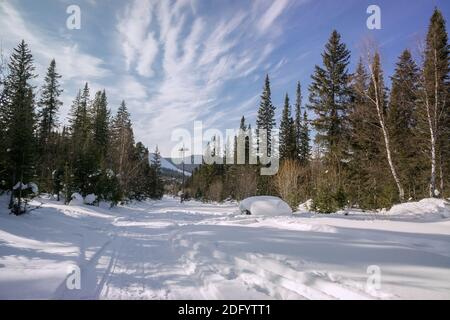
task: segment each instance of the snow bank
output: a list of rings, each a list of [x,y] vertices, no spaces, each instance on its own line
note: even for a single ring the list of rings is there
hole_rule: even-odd
[[[386,214],[393,215],[423,217],[433,215],[439,215],[443,218],[450,218],[450,203],[442,199],[428,198],[430,199],[424,199],[418,202],[412,202],[400,204],[393,206]]]
[[[241,201],[239,207],[242,213],[249,213],[253,215],[269,216],[292,215],[292,210],[289,205],[278,197],[266,196],[261,196],[257,197],[252,197],[245,199]]]

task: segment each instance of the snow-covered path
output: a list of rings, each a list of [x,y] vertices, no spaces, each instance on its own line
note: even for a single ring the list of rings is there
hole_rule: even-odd
[[[182,205],[173,199],[166,198],[162,201],[140,203],[113,209],[82,206],[64,206],[55,202],[43,200],[43,207],[29,215],[18,217],[7,215],[6,210],[0,210],[0,298],[85,299],[368,299],[431,298],[450,299],[450,220],[440,218],[429,220],[356,214],[346,217],[339,215],[324,217],[299,216],[271,218],[240,216],[236,204],[204,204],[191,201]],[[81,290],[68,290],[67,281],[75,265],[81,270]],[[368,271],[380,271],[380,287],[367,287]]]

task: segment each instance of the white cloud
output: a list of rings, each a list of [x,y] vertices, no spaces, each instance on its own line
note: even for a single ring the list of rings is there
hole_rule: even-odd
[[[266,11],[265,13],[261,18],[258,26],[260,31],[263,32],[267,31],[273,24],[278,17],[282,14],[287,7],[289,3],[289,0],[274,0],[271,5]]]
[[[252,10],[240,10],[231,16],[223,15],[217,21],[206,16],[200,16],[195,13],[191,1],[183,0],[172,3],[168,1],[161,1],[152,8],[156,16],[151,27],[145,23],[152,33],[158,36],[160,64],[162,70],[158,70],[158,77],[153,83],[155,92],[136,106],[129,104],[137,122],[135,126],[137,136],[145,137],[144,143],[154,145],[158,143],[164,155],[172,153],[170,140],[172,129],[183,128],[192,129],[193,121],[203,119],[206,125],[220,125],[224,116],[222,112],[213,112],[224,101],[218,99],[229,81],[246,78],[265,66],[266,61],[274,49],[274,45],[265,41],[259,33],[259,20],[253,14]],[[256,100],[253,96],[241,104],[244,109]],[[127,25],[132,22],[121,20],[120,23]],[[146,34],[140,28],[137,34]],[[153,59],[153,53],[150,49],[151,59]]]
[[[0,2],[0,38],[7,47],[11,48],[16,47],[19,42],[23,39],[28,43],[36,60],[38,73],[44,73],[51,60],[55,58],[57,62],[58,71],[64,75],[64,80],[79,79],[96,79],[108,76],[110,73],[104,66],[103,60],[82,51],[77,44],[67,42],[52,38],[48,36],[36,26],[31,25],[28,21],[26,24],[24,19],[11,3],[12,2]]]
[[[122,45],[123,53],[125,58],[127,71],[135,64],[135,69],[140,76],[150,77],[154,74],[152,66],[158,52],[158,44],[153,33],[149,31],[149,27],[152,21],[153,11],[153,3],[149,0],[136,0],[125,8],[124,14],[120,16],[117,28],[119,33],[119,40]]]

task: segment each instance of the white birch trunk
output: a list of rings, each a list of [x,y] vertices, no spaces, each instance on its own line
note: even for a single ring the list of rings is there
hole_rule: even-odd
[[[390,141],[386,126],[380,101],[379,96],[378,84],[372,68],[373,67],[369,66],[371,73],[372,80],[374,85],[375,95],[375,99],[374,103],[376,107],[379,121],[383,134],[386,153],[391,172],[397,186],[399,194],[400,201],[403,202],[404,200],[404,190],[401,184],[401,182],[398,176],[393,162],[392,157],[390,146]]]

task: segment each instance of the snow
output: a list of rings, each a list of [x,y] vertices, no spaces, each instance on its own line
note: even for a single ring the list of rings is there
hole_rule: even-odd
[[[71,200],[69,204],[71,206],[78,206],[84,204],[84,200],[81,194],[77,193],[73,193],[71,197]]]
[[[263,299],[450,299],[450,207],[444,201],[432,199],[396,206],[385,213],[350,210],[348,217],[342,214],[316,215],[306,212],[287,216],[246,216],[241,214],[238,205],[232,202],[222,204],[191,202],[180,204],[178,200],[166,197],[162,200],[123,205],[110,209],[109,205],[101,203],[99,207],[84,205],[66,206],[51,199],[37,198],[29,204],[40,208],[18,218],[7,211],[8,196],[0,196],[0,299]],[[81,290],[70,290],[66,283],[76,267],[80,270]],[[367,286],[372,270],[380,271],[380,287]]]
[[[90,205],[94,204],[97,199],[97,196],[94,194],[89,194],[85,197],[84,202],[84,203]]]
[[[161,167],[162,168],[180,173],[183,173],[183,170],[180,169],[168,160],[165,158],[161,157],[160,159]],[[185,170],[184,172],[185,176],[190,176],[193,174],[190,172]],[[151,154],[150,158],[151,160],[149,161],[154,161],[155,154]]]
[[[386,214],[393,215],[400,215],[415,216],[419,218],[434,218],[433,215],[439,215],[445,218],[450,218],[448,207],[449,206],[448,202],[442,199],[437,199],[432,198],[428,199],[424,199],[418,202],[413,202],[405,203],[393,206]]]
[[[286,202],[277,197],[267,196],[259,196],[257,197],[252,197],[242,200],[239,205],[241,212],[248,212],[252,215],[265,216],[271,216],[290,215],[292,214],[292,210]]]
[[[39,191],[38,187],[36,183],[32,183],[32,182],[27,184],[21,183],[23,182],[18,182],[13,188],[13,190],[17,190],[21,189],[22,190],[31,189],[32,193],[36,194],[36,196],[39,192]]]

